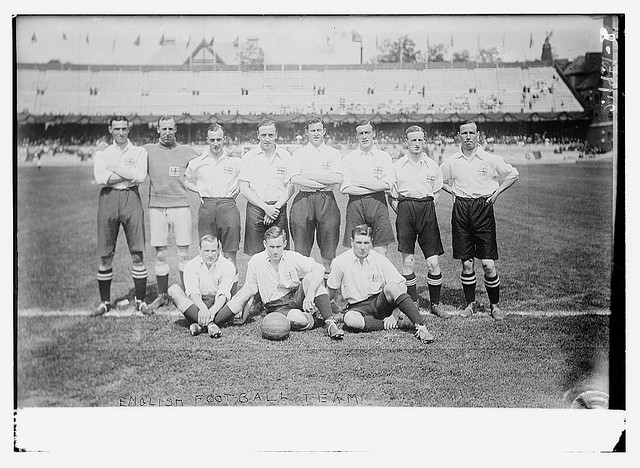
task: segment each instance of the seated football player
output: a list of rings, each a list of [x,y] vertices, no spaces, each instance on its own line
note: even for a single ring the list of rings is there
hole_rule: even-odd
[[[196,336],[206,329],[212,338],[218,338],[222,335],[219,326],[235,317],[233,313],[226,313],[221,310],[231,296],[231,288],[235,280],[236,270],[232,262],[220,254],[222,249],[219,240],[212,235],[205,235],[200,240],[199,254],[185,264],[184,275],[185,292],[178,283],[173,285],[168,289],[169,296],[174,304],[184,315],[190,325],[190,331],[192,335]]]
[[[372,229],[366,225],[359,225],[351,231],[351,249],[344,252],[333,260],[330,274],[327,281],[330,297],[333,301],[339,287],[343,298],[347,303],[343,319],[345,328],[351,331],[362,332],[396,328],[408,325],[416,329],[415,336],[423,342],[432,342],[435,338],[426,328],[423,317],[407,292],[405,280],[388,258],[372,249]],[[405,317],[411,321],[411,326],[406,322]]]
[[[331,339],[341,340],[344,334],[335,322],[327,291],[323,284],[324,266],[312,259],[294,251],[285,250],[286,232],[278,226],[273,226],[266,231],[263,238],[265,250],[252,256],[248,263],[245,284],[218,313],[224,317],[233,314],[241,316],[236,323],[244,323],[249,316],[261,313],[263,308],[266,313],[281,313],[287,317],[293,331],[313,329],[316,324],[314,314],[319,313],[324,323],[326,333]],[[259,296],[260,307],[250,307],[254,296]]]

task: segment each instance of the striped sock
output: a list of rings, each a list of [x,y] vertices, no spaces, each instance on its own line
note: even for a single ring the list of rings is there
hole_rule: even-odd
[[[476,277],[475,272],[470,273],[466,275],[463,271],[460,276],[462,284],[466,302],[467,304],[475,301]]]
[[[417,276],[413,272],[408,275],[403,275],[406,281],[407,292],[413,301],[415,302],[418,300],[417,289]]]
[[[498,304],[499,300],[499,296],[500,282],[499,275],[498,277],[497,273],[495,277],[491,278],[485,276],[484,281],[486,290],[489,298],[490,304]]]
[[[113,277],[113,272],[112,268],[105,270],[98,270],[97,278],[101,302],[110,302],[110,290],[111,284]]]
[[[132,268],[132,277],[134,282],[135,294],[137,300],[144,301],[146,296],[147,276],[147,271],[144,265],[138,266],[134,265]]]
[[[443,281],[441,273],[436,275],[428,274],[427,279],[430,300],[432,304],[439,304],[440,300],[441,290],[441,286]]]

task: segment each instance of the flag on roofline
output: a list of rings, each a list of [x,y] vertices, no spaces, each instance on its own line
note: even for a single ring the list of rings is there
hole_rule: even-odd
[[[238,36],[233,43],[233,47],[236,48],[239,46],[239,36]]]
[[[139,33],[136,39],[135,38],[134,45],[136,46],[140,46],[140,42],[141,38]]]
[[[85,39],[86,44],[89,44],[90,42],[89,36],[87,32]]]
[[[160,39],[159,41],[159,45],[164,45],[165,41],[165,34],[163,34]]]
[[[186,46],[187,50],[189,48],[191,40],[191,35],[190,35],[187,41]]]
[[[32,34],[31,41],[33,43],[37,42],[37,38],[35,32]]]
[[[357,42],[362,43],[362,35],[355,31],[352,31],[352,42]]]
[[[62,33],[62,39],[63,41],[68,39],[67,38],[67,37],[64,31]]]
[[[533,39],[532,32],[530,36],[529,48],[532,48],[533,44],[534,44]]]

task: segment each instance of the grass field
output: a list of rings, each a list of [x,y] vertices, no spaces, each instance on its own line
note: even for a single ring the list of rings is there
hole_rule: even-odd
[[[520,166],[520,182],[498,199],[496,210],[500,253],[501,303],[506,311],[527,313],[498,323],[482,315],[469,320],[429,321],[437,342],[424,346],[405,330],[346,336],[343,343],[330,342],[319,330],[295,334],[280,344],[260,339],[258,319],[245,327],[225,328],[223,340],[189,337],[185,321],[172,316],[91,318],[48,314],[58,311],[88,311],[98,305],[96,239],[97,186],[92,183],[92,167],[19,167],[17,177],[18,258],[17,391],[19,406],[99,406],[140,405],[140,398],[164,406],[179,401],[185,405],[310,405],[556,407],[566,406],[562,393],[589,380],[599,380],[606,371],[609,346],[609,317],[596,315],[537,317],[547,312],[599,313],[609,308],[612,237],[612,164],[588,162],[569,165]],[[449,311],[463,306],[458,263],[451,258],[450,197],[444,195],[437,208],[445,252],[441,259],[444,280],[442,302]],[[121,232],[114,265],[113,298],[132,297],[130,262]],[[422,306],[426,305],[426,267],[419,253],[417,269]],[[149,301],[155,297],[154,252],[148,247]],[[478,266],[478,299],[487,302]],[[397,266],[401,260],[394,243],[388,255]],[[239,271],[242,279],[248,257],[239,253]],[[171,281],[177,281],[177,259],[173,254]],[[195,229],[197,199],[192,200]],[[140,192],[146,201],[148,184]],[[342,209],[347,198],[338,197]],[[243,213],[245,202],[238,200]]]

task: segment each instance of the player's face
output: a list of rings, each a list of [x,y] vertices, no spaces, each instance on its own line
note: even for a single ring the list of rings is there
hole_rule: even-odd
[[[424,133],[420,131],[417,131],[408,133],[405,139],[409,153],[413,155],[419,155],[423,152],[424,148],[425,140]]]
[[[353,250],[357,258],[366,258],[371,250],[372,245],[371,241],[371,237],[364,235],[357,235],[351,240]]]
[[[219,129],[215,131],[209,131],[207,135],[207,142],[209,146],[210,151],[216,156],[220,155],[222,153],[224,144],[224,133],[222,129]]]
[[[477,147],[478,139],[477,128],[475,124],[464,124],[466,125],[461,125],[459,133],[460,142],[464,150],[472,151]]]
[[[372,148],[375,136],[375,132],[370,124],[360,126],[356,127],[356,138],[358,143],[361,150],[368,151]]]
[[[326,132],[326,130],[321,122],[311,123],[307,128],[307,134],[310,142],[313,146],[317,147],[321,145],[324,140],[324,136]]]
[[[128,122],[124,121],[113,121],[110,126],[109,130],[116,144],[121,145],[126,144],[128,138],[129,130]]]
[[[275,262],[279,262],[282,257],[284,249],[285,243],[282,235],[278,237],[269,239],[263,242],[269,258],[270,260]]]
[[[203,241],[200,249],[200,253],[201,257],[205,263],[209,266],[216,262],[219,258],[220,253],[217,242],[213,242]]]
[[[259,127],[257,134],[261,149],[266,152],[274,148],[277,135],[277,131],[274,125],[266,125],[268,126]]]
[[[171,146],[176,142],[175,138],[177,127],[174,120],[170,119],[171,120],[164,120],[160,121],[157,129],[159,136],[160,141],[163,145],[167,146]]]

